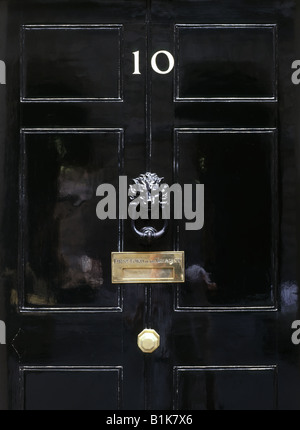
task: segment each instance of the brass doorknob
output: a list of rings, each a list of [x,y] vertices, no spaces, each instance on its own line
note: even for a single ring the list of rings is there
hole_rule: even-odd
[[[155,330],[149,329],[144,329],[138,336],[138,346],[141,350],[142,352],[147,353],[153,353],[160,345],[160,336]]]

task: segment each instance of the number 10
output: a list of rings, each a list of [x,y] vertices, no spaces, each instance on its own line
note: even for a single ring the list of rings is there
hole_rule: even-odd
[[[159,74],[164,75],[169,74],[173,69],[175,65],[175,61],[173,56],[170,52],[162,50],[155,53],[152,57],[151,62],[151,66],[154,71]],[[141,75],[140,68],[140,51],[135,51],[134,53],[133,51],[134,61],[134,70],[133,75]],[[160,70],[157,64],[157,57],[160,55],[164,55],[168,58],[169,66],[167,70]]]

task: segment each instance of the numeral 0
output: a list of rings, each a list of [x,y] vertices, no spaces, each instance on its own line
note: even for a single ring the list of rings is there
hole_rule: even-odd
[[[152,57],[151,62],[151,66],[154,71],[159,74],[164,75],[168,74],[173,70],[175,65],[175,61],[173,56],[170,52],[162,50],[155,53]],[[135,51],[134,53],[133,51],[134,61],[134,70],[133,75],[141,75],[140,68],[140,51]],[[164,55],[168,58],[169,65],[167,70],[160,70],[157,64],[157,57],[160,55]]]

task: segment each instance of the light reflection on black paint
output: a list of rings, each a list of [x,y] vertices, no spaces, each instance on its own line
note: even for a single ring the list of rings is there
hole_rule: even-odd
[[[96,190],[99,185],[104,182],[115,184],[119,174],[119,164],[118,151],[121,137],[117,132],[101,133],[71,133],[34,134],[26,135],[25,139],[26,155],[25,161],[26,169],[25,190],[27,198],[26,212],[27,227],[30,234],[25,236],[26,303],[31,306],[70,306],[74,305],[87,306],[118,306],[118,288],[110,284],[110,251],[118,249],[118,221],[99,221],[96,216],[95,208],[97,203]]]

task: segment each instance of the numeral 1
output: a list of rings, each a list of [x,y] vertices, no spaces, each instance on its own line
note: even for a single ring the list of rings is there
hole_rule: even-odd
[[[133,75],[141,75],[140,70],[140,51],[135,51],[137,52],[133,52],[134,58],[134,71]]]

